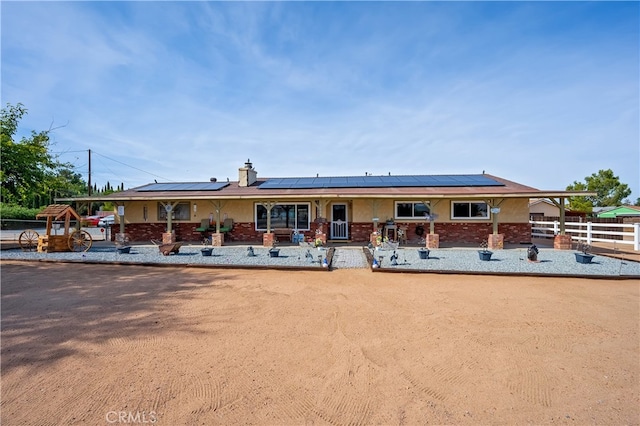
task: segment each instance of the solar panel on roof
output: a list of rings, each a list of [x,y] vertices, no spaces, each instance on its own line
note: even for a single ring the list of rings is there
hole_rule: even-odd
[[[143,192],[177,191],[217,191],[229,185],[229,182],[191,182],[189,183],[154,183],[138,188],[138,191]]]
[[[270,179],[260,185],[259,189],[309,189],[332,188],[353,188],[418,187],[454,187],[503,186],[505,185],[484,175],[407,175],[403,176],[363,176],[329,177],[289,178],[278,178]]]

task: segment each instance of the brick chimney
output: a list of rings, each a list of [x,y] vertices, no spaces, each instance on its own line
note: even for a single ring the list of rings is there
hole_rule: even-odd
[[[257,171],[253,168],[252,164],[249,159],[248,159],[244,166],[244,167],[239,168],[239,187],[245,187],[250,186],[257,181]]]

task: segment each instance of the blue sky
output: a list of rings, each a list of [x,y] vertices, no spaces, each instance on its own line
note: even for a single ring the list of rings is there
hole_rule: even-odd
[[[446,174],[489,173],[541,189],[559,190],[602,169],[611,169],[633,189],[632,200],[640,197],[639,2],[13,2],[1,2],[2,58],[1,105],[21,103],[30,111],[20,124],[22,133],[61,126],[52,133],[53,149],[87,178],[87,149],[93,150],[92,182],[133,187],[154,181],[206,181],[211,177],[237,179],[237,170],[249,157],[261,177],[385,174]]]

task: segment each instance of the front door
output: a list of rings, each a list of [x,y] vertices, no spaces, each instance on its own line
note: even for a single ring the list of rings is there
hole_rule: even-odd
[[[348,239],[348,235],[347,204],[332,204],[331,231],[330,239]]]

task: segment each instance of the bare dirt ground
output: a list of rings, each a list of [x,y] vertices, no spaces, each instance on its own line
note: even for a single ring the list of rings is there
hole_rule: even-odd
[[[1,421],[3,425],[155,423],[165,425],[200,424],[333,424],[640,424],[639,346],[640,286],[636,281],[386,274],[360,270],[335,271],[330,273],[259,271],[21,263],[2,262],[2,370]]]

